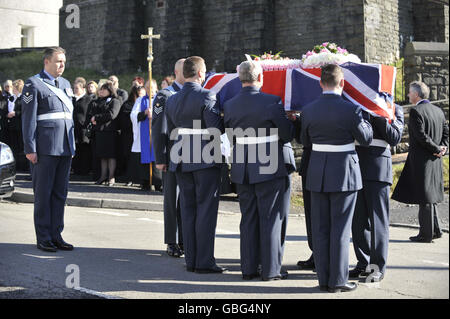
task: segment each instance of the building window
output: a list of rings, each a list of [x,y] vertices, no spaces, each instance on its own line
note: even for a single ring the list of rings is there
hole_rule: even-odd
[[[165,1],[163,0],[160,0],[156,1],[156,7],[159,9],[164,8],[165,5]]]
[[[34,36],[33,32],[34,28],[32,27],[25,26],[21,26],[21,47],[24,48],[29,47],[33,47],[34,45],[34,41],[33,36]]]

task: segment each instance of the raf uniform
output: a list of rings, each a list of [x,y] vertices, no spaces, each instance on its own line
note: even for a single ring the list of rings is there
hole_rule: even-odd
[[[155,152],[155,159],[156,165],[163,164],[169,165],[169,155],[173,141],[170,140],[170,133],[167,127],[167,119],[165,113],[165,108],[167,99],[181,90],[182,86],[175,82],[171,86],[158,92],[154,102],[152,124],[152,140]],[[164,211],[164,224],[165,244],[177,244],[182,245],[183,241],[181,215],[179,197],[179,189],[177,185],[176,174],[168,170],[163,173]],[[172,255],[183,255],[182,246],[177,250],[167,251]]]
[[[343,100],[342,96],[329,92],[325,92],[321,97],[304,108],[301,117],[301,141],[305,147],[312,147],[311,155],[307,174],[306,187],[311,193],[311,206],[314,259],[320,286],[322,290],[338,291],[347,285],[348,275],[348,255],[352,217],[357,197],[357,191],[363,188],[358,156],[355,150],[355,139],[362,145],[369,145],[372,140],[372,129],[369,123],[362,118],[362,112],[361,108]]]
[[[183,230],[183,240],[187,270],[201,273],[208,272],[222,272],[223,268],[217,267],[214,256],[214,243],[220,192],[221,154],[215,154],[216,147],[214,147],[212,155],[219,156],[220,160],[208,162],[201,156],[206,145],[210,143],[209,139],[205,140],[205,135],[209,135],[208,128],[214,128],[223,132],[223,123],[216,102],[216,96],[208,90],[202,88],[198,83],[186,82],[181,91],[168,98],[166,105],[168,132],[172,134],[174,129],[178,128],[178,139],[172,147],[170,158],[169,170],[175,173],[180,190],[181,213]],[[220,135],[214,139],[220,152]],[[201,121],[201,127],[195,129],[193,121]],[[195,145],[200,145],[200,149]]]
[[[389,205],[390,187],[392,183],[392,163],[390,146],[395,146],[401,141],[404,124],[403,108],[397,104],[395,111],[396,119],[390,124],[385,118],[371,116],[370,121],[373,128],[373,140],[369,147],[356,146],[363,182],[363,189],[359,191],[352,225],[352,233],[353,245],[358,262],[355,270],[350,271],[350,277],[357,278],[360,273],[369,273],[374,269],[374,276],[380,276],[376,280],[381,280],[385,273],[388,250],[389,236]],[[369,264],[374,266],[366,271]]]
[[[22,116],[23,134],[25,154],[37,153],[38,162],[32,166],[32,179],[35,198],[34,207],[34,220],[38,246],[49,242],[64,243],[61,236],[64,226],[64,208],[67,195],[71,164],[71,160],[75,153],[74,126],[72,114],[73,110],[72,97],[73,95],[70,84],[67,80],[61,77],[57,79],[53,78],[43,70],[41,73],[28,79],[23,90],[22,107]]]
[[[259,133],[259,129],[265,129],[265,136],[252,137],[236,136],[231,173],[232,182],[236,182],[242,216],[240,227],[241,239],[241,266],[244,279],[250,279],[257,276],[258,265],[261,264],[261,275],[264,280],[284,278],[281,272],[285,230],[289,206],[286,201],[289,185],[288,171],[293,172],[290,164],[286,163],[283,151],[284,145],[292,140],[294,135],[293,125],[288,119],[279,97],[262,93],[254,86],[244,87],[238,95],[224,104],[224,123],[227,128],[240,129],[253,129]],[[252,160],[252,152],[258,154],[261,147],[265,148],[264,153],[270,155],[270,163],[262,163],[261,159],[256,155],[256,161]],[[262,169],[275,161],[277,167],[271,172],[264,173]],[[276,154],[269,153],[269,149],[272,143],[276,143]],[[271,135],[270,129],[277,129],[279,134]],[[289,144],[286,148],[288,162],[290,157]]]

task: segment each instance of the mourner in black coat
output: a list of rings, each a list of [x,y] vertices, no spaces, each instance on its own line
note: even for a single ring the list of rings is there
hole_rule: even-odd
[[[121,104],[111,83],[108,82],[103,85],[99,91],[99,99],[92,101],[89,106],[88,117],[87,117],[94,126],[94,134],[95,144],[94,151],[96,157],[101,159],[101,174],[100,178],[97,182],[98,185],[108,181],[109,186],[113,186],[115,183],[114,173],[115,175],[117,151],[116,149],[118,134],[118,127],[116,119],[120,111]],[[109,171],[109,178],[106,176]]]
[[[7,137],[8,139],[7,132],[7,122],[8,106],[8,102],[5,97],[1,94],[0,97],[0,142],[7,143]]]
[[[413,82],[410,86],[409,98],[412,103],[417,105],[410,110],[409,130],[410,142],[409,152],[405,166],[392,197],[393,199],[401,202],[420,205],[419,214],[420,231],[418,236],[411,237],[411,241],[431,242],[433,238],[441,238],[437,212],[437,203],[442,202],[444,190],[443,179],[442,157],[447,152],[449,140],[449,128],[444,114],[442,110],[428,101],[429,90],[427,86],[420,82]]]
[[[91,169],[92,155],[89,138],[86,135],[86,123],[90,122],[87,116],[88,108],[92,98],[90,95],[86,94],[85,89],[81,89],[81,96],[73,98],[74,110],[73,119],[74,117],[74,130],[76,146],[76,154],[72,162],[72,166],[76,175],[85,175],[89,173]],[[79,88],[75,87],[76,93]],[[79,86],[81,84],[75,84]]]

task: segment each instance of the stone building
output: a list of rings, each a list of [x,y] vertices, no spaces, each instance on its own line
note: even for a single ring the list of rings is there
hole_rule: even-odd
[[[423,41],[448,42],[448,0],[338,0],[328,1],[306,0],[299,1],[287,0],[180,0],[64,0],[64,6],[75,3],[80,9],[81,27],[70,29],[64,26],[67,15],[63,7],[60,13],[60,42],[68,51],[71,62],[79,66],[114,72],[137,69],[146,69],[146,45],[139,35],[146,32],[147,27],[152,26],[155,32],[161,34],[161,40],[154,40],[155,60],[154,65],[156,74],[167,74],[171,72],[174,63],[178,58],[193,55],[204,56],[209,70],[233,72],[246,53],[260,54],[266,51],[283,51],[286,56],[298,58],[316,44],[326,41],[333,41],[357,55],[365,62],[390,63],[403,56],[406,44],[413,41]]]
[[[42,0],[38,1],[32,0],[17,1],[9,0],[0,0],[0,49],[21,48],[55,46],[59,44],[59,10],[63,4],[63,0]]]

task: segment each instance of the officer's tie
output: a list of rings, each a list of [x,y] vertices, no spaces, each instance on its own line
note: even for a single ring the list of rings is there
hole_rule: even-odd
[[[55,84],[56,88],[59,88],[59,83],[57,79],[55,79]]]

